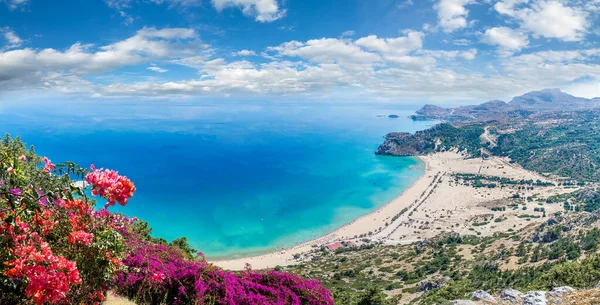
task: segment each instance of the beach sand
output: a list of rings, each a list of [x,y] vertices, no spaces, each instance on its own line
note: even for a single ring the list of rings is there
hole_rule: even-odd
[[[453,173],[469,173],[518,179],[552,181],[551,179],[526,170],[515,164],[511,164],[508,159],[498,157],[465,159],[462,154],[455,152],[445,152],[418,157],[424,161],[426,167],[424,175],[400,195],[375,211],[359,218],[327,235],[277,252],[251,257],[227,260],[210,261],[215,265],[230,270],[242,270],[247,262],[254,269],[265,269],[300,263],[304,260],[310,259],[310,252],[320,249],[324,245],[340,241],[358,241],[360,235],[369,235],[369,239],[389,244],[411,243],[432,237],[444,232],[456,232],[460,234],[472,234],[489,235],[495,232],[504,232],[512,228],[517,229],[532,223],[544,221],[543,218],[524,219],[518,217],[524,213],[532,214],[534,204],[527,211],[511,210],[491,214],[490,205],[496,200],[506,199],[517,193],[524,197],[533,196],[544,198],[556,194],[575,191],[560,187],[536,187],[532,190],[519,190],[509,187],[489,189],[485,188],[476,188],[466,185],[454,183]],[[548,215],[563,208],[559,205],[544,205]],[[488,223],[475,229],[471,224],[475,222]],[[502,222],[494,222],[492,218],[503,217]],[[408,209],[401,215],[397,215],[404,209]],[[399,216],[393,221],[394,216]]]

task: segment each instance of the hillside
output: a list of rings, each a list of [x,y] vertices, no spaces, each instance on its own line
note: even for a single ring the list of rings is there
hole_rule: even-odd
[[[527,169],[541,173],[554,175],[578,181],[598,181],[600,177],[600,121],[600,109],[580,110],[572,110],[563,105],[562,110],[533,112],[526,117],[520,116],[482,122],[481,118],[489,118],[493,113],[487,112],[471,119],[440,124],[432,128],[412,134],[392,133],[386,135],[385,140],[377,150],[376,154],[400,156],[413,156],[426,154],[436,151],[444,151],[454,147],[474,157],[482,155],[492,155],[506,157]],[[513,99],[513,103],[520,105],[547,103],[539,101],[540,95],[530,94]],[[574,100],[575,105],[591,101],[586,99],[570,98],[564,100]],[[565,93],[558,96],[566,97]]]
[[[568,286],[574,289],[590,289],[600,282],[600,231],[597,227],[599,222],[598,203],[599,194],[595,191],[580,191],[547,200],[553,204],[564,205],[564,211],[545,216],[543,223],[484,237],[451,233],[441,233],[436,237],[417,243],[402,245],[374,245],[330,252],[323,251],[307,262],[284,269],[317,278],[333,291],[336,304],[441,304],[454,300],[470,300],[475,292],[484,296],[488,294],[498,301],[514,304],[506,294],[514,295],[522,302],[536,291],[551,291],[556,288]],[[543,294],[550,300],[554,295],[549,292]],[[578,298],[574,292],[565,302],[570,298]],[[511,208],[508,201],[504,207]]]

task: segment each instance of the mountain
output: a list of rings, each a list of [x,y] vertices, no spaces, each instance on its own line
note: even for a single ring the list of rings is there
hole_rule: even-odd
[[[513,118],[524,118],[540,112],[560,112],[576,110],[584,110],[598,108],[600,107],[600,98],[589,99],[573,96],[558,89],[546,89],[539,91],[533,91],[514,98],[508,103],[498,100],[493,100],[477,105],[462,106],[455,108],[444,108],[432,105],[426,105],[417,111],[411,118],[415,120],[422,120],[433,119],[458,122],[471,121],[489,121],[493,120],[504,121]]]
[[[537,111],[550,110],[562,110],[566,109],[573,110],[597,108],[600,104],[597,100],[576,97],[561,91],[560,89],[547,89],[543,90],[530,92],[518,97],[513,98],[509,105],[516,108],[533,110]]]

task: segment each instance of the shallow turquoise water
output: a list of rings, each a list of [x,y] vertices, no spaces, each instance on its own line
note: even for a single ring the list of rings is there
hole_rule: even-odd
[[[414,131],[426,128],[432,122],[414,122],[406,118],[416,107],[353,105],[234,103],[196,105],[192,103],[107,103],[93,105],[79,102],[62,107],[48,105],[32,108],[6,108],[0,114],[2,130],[21,137],[30,144],[34,144],[38,153],[49,157],[56,162],[71,160],[86,166],[92,163],[97,166],[116,169],[136,182],[138,191],[127,207],[115,210],[149,221],[155,235],[169,240],[186,235],[193,246],[211,257],[236,257],[259,253],[305,241],[329,232],[381,206],[399,194],[421,176],[424,170],[418,159],[375,156],[374,152],[388,131]],[[380,115],[397,114],[401,117],[394,120]],[[408,169],[412,165],[420,165],[419,169]]]

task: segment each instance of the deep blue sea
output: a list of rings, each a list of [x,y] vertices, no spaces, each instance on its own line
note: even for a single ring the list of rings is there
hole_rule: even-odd
[[[288,246],[323,235],[379,207],[395,197],[420,177],[424,170],[418,159],[375,156],[374,152],[388,131],[414,131],[427,128],[433,122],[414,122],[407,118],[417,107],[380,105],[295,103],[224,102],[220,103],[168,102],[127,103],[123,102],[70,102],[42,106],[20,105],[0,108],[0,131],[21,136],[25,142],[35,145],[37,153],[47,156],[56,163],[66,160],[74,161],[86,167],[93,163],[98,167],[115,169],[135,182],[138,190],[127,207],[111,209],[149,221],[155,236],[170,240],[182,236],[188,237],[192,246],[212,258],[245,256]],[[389,119],[388,114],[397,114],[401,118]],[[419,165],[420,169],[409,169],[410,165]]]

